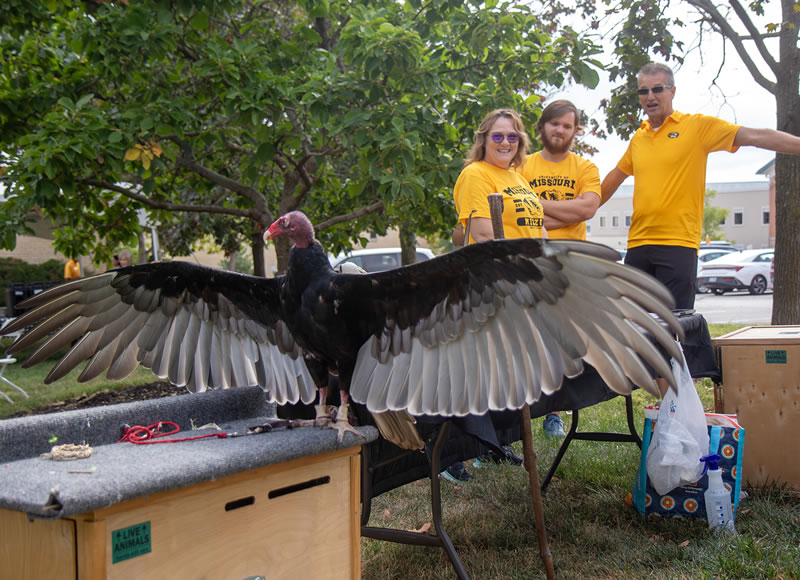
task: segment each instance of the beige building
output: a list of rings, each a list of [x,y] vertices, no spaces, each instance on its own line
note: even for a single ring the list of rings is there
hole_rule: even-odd
[[[717,192],[712,202],[713,206],[728,209],[729,213],[721,228],[722,236],[740,249],[756,249],[774,247],[774,168],[770,180],[732,183],[707,183],[706,188]],[[632,201],[633,187],[630,179],[622,185],[608,202],[600,207],[595,215],[588,223],[587,238],[591,241],[604,244],[617,249],[624,249],[627,244],[627,235],[633,211]],[[769,164],[757,172],[763,175],[769,175]]]

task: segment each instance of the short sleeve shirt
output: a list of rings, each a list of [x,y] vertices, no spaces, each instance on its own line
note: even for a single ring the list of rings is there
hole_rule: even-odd
[[[541,237],[543,224],[543,210],[536,193],[530,189],[528,183],[521,174],[513,170],[502,169],[484,161],[468,164],[458,177],[454,190],[454,198],[459,220],[464,226],[469,217],[491,219],[488,198],[489,193],[502,193],[504,202],[503,207],[503,223],[505,236],[510,239],[519,238]]]
[[[585,193],[594,192],[599,198],[601,190],[601,184],[597,167],[592,162],[572,153],[560,162],[549,162],[538,152],[532,155],[528,156],[521,170],[531,189],[538,195],[539,199],[559,201],[573,200]],[[548,230],[548,236],[555,239],[564,238],[586,240],[586,222],[582,221],[560,228]]]
[[[618,169],[628,175],[634,175],[633,215],[628,240],[628,248],[646,245],[671,245],[698,248],[701,240],[707,157],[709,153],[722,150],[734,152],[738,149],[733,144],[739,126],[717,118],[699,114],[689,115],[674,111],[656,132],[648,121],[644,121],[631,140],[626,152],[617,165]]]

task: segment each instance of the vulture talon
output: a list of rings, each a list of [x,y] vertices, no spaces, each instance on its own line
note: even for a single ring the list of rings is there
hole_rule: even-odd
[[[344,432],[352,432],[357,438],[365,439],[365,436],[350,424],[348,418],[348,414],[349,404],[343,404],[339,406],[336,415],[336,420],[329,425],[329,428],[336,430],[338,432],[337,437],[337,442],[343,442]]]
[[[324,404],[315,405],[316,416],[313,423],[314,426],[321,427],[329,426],[333,421],[334,418],[332,414],[335,407]]]

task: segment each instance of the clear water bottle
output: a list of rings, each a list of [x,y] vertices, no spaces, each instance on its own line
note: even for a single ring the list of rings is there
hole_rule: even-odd
[[[720,457],[717,453],[701,457],[701,461],[706,462],[707,467],[708,487],[704,494],[705,504],[709,528],[734,532],[734,520],[732,506],[731,493],[726,489],[722,480],[722,472],[719,468],[718,463]]]

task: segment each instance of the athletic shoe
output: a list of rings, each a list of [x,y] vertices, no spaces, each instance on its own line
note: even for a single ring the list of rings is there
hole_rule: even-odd
[[[471,475],[467,471],[463,463],[460,461],[451,465],[445,470],[441,472],[441,476],[452,483],[463,483],[468,481],[471,479]]]
[[[491,450],[486,454],[480,456],[473,461],[473,466],[478,468],[488,466],[492,464],[508,464],[516,466],[522,465],[524,462],[523,458],[516,455],[509,446],[503,446],[502,448],[504,453],[502,455],[493,450]]]
[[[563,422],[559,416],[554,414],[548,414],[543,421],[543,426],[546,436],[551,437],[565,437],[566,435]]]

